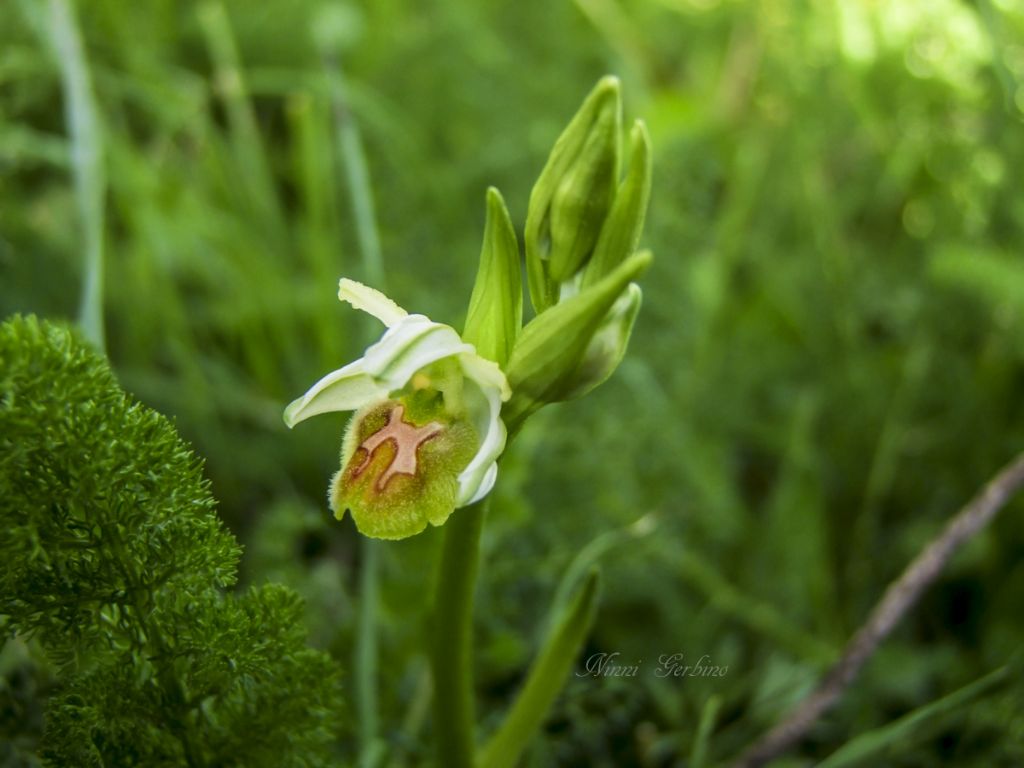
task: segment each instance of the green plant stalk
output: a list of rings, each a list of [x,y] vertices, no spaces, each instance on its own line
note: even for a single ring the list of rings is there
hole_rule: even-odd
[[[378,726],[377,666],[376,607],[378,602],[379,546],[377,542],[367,538],[362,543],[364,558],[361,570],[359,605],[359,621],[355,652],[355,694],[357,698],[358,727],[360,751],[359,765],[363,768],[371,768],[378,764],[384,748],[377,742]]]
[[[709,749],[710,737],[715,725],[716,718],[722,702],[721,698],[713,694],[706,702],[702,710],[690,755],[689,768],[704,768]]]
[[[378,228],[373,201],[372,185],[357,125],[351,117],[343,75],[335,51],[327,51],[324,55],[324,65],[330,91],[331,106],[334,113],[336,138],[344,167],[363,269],[368,280],[381,291],[386,289]],[[378,654],[376,609],[378,604],[379,560],[378,544],[367,537],[362,544],[365,556],[361,574],[360,625],[356,648],[356,699],[359,724],[360,768],[371,768],[380,762],[384,749],[378,738],[377,658]]]
[[[352,118],[337,47],[327,43],[321,52],[323,69],[327,84],[337,151],[344,170],[356,233],[363,274],[370,283],[380,290],[386,290],[379,234],[374,205],[371,179],[357,124]],[[360,576],[359,625],[355,650],[355,694],[359,744],[359,765],[363,768],[372,768],[383,760],[385,745],[378,739],[379,723],[379,701],[377,686],[378,652],[377,631],[377,610],[380,574],[380,558],[379,543],[365,537],[361,544],[364,555]],[[316,175],[315,153],[305,155],[305,170],[310,179]],[[321,209],[330,201],[321,200]]]
[[[472,612],[474,591],[478,569],[479,544],[488,498],[454,513],[445,525],[437,579],[431,630],[431,660],[434,679],[433,717],[438,764],[447,768],[472,768],[474,764],[475,736],[474,731],[475,717],[472,657],[473,639]]]
[[[402,744],[411,745],[419,743],[421,733],[428,719],[433,697],[433,683],[429,666],[428,660],[421,657],[415,662],[415,682],[414,689],[400,727],[400,740]],[[399,753],[399,759],[392,761],[392,768],[407,764],[409,756]]]
[[[76,202],[83,229],[86,254],[85,273],[80,306],[80,323],[86,337],[101,351],[106,348],[103,315],[103,273],[104,269],[103,234],[105,211],[104,201],[106,184],[103,166],[103,144],[89,72],[73,10],[67,0],[50,0],[49,26],[52,43],[59,66],[64,94],[66,119],[71,137],[71,154]]]
[[[479,768],[514,768],[542,724],[551,706],[561,691],[590,628],[595,614],[599,579],[597,571],[592,569],[571,605],[567,607],[532,666],[524,686],[500,727],[487,743],[478,762]]]

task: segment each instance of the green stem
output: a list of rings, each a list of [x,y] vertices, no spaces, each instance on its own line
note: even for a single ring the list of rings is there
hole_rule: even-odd
[[[710,739],[722,701],[718,695],[712,695],[706,702],[702,710],[690,755],[689,768],[704,768],[709,746]]]
[[[469,507],[456,511],[445,525],[436,589],[432,628],[431,659],[434,678],[434,728],[439,765],[449,768],[471,768],[474,764],[475,734],[474,693],[472,659],[472,610],[474,590],[478,568],[479,542],[487,499]]]
[[[378,601],[379,545],[373,539],[363,538],[364,561],[362,565],[359,610],[359,627],[356,642],[355,690],[357,713],[359,724],[360,768],[371,768],[378,764],[382,747],[377,741],[378,726],[377,673],[377,654],[376,609]]]
[[[324,51],[324,62],[335,119],[336,135],[348,186],[364,273],[369,281],[381,290],[386,290],[370,175],[357,125],[349,109],[345,84],[337,51],[330,49]],[[356,695],[359,724],[360,768],[373,768],[383,761],[385,746],[378,737],[379,728],[377,682],[378,651],[376,611],[378,600],[379,564],[379,543],[365,538],[360,603],[360,626],[356,650]]]

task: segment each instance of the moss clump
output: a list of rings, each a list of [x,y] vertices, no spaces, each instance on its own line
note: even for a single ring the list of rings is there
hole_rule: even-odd
[[[65,327],[17,316],[0,326],[0,530],[0,624],[9,635],[20,634],[37,640],[55,666],[58,686],[46,703],[40,754],[54,765],[303,765],[329,764],[339,705],[338,672],[330,658],[306,647],[299,598],[287,589],[270,584],[237,597],[224,592],[235,580],[240,547],[218,519],[200,463],[165,418],[129,398],[117,384],[106,362]]]

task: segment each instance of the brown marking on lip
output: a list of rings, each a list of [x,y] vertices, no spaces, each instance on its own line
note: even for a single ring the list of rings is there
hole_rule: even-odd
[[[433,421],[419,428],[404,421],[404,405],[396,404],[389,413],[387,425],[369,437],[358,448],[367,452],[361,464],[352,471],[352,478],[356,479],[368,466],[376,449],[385,442],[392,441],[396,452],[388,466],[378,479],[376,484],[378,492],[383,490],[391,478],[396,474],[416,475],[417,466],[417,453],[419,446],[442,432],[444,426]]]

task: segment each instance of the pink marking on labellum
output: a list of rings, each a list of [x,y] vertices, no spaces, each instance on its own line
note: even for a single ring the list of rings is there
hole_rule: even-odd
[[[394,442],[395,454],[390,464],[377,480],[377,490],[382,491],[393,475],[398,474],[416,475],[417,466],[417,451],[420,445],[439,434],[444,426],[433,421],[419,428],[402,420],[405,407],[401,404],[396,404],[389,414],[387,425],[366,439],[358,448],[366,451],[366,455],[360,466],[353,470],[353,478],[357,478],[368,466],[376,449],[389,439]]]

